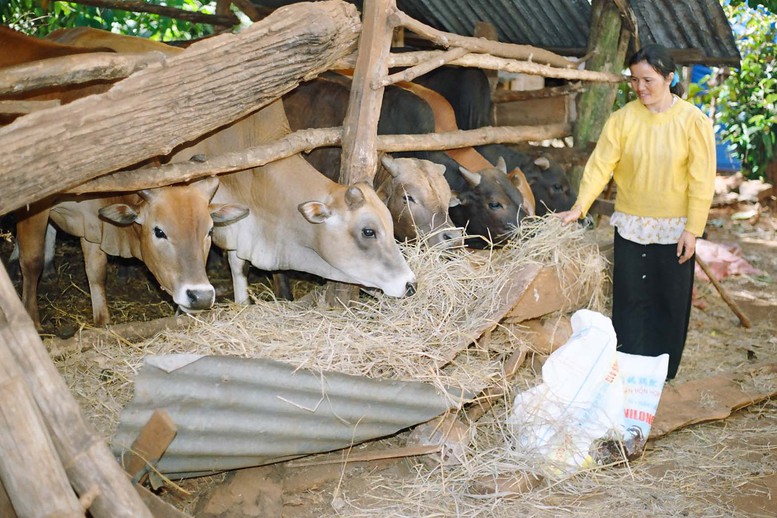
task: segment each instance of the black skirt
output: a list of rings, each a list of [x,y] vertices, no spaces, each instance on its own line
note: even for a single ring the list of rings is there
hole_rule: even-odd
[[[680,363],[686,339],[691,309],[695,256],[682,264],[678,264],[677,244],[650,244],[644,245],[621,238],[616,229],[614,244],[613,291],[613,323],[620,351],[647,356],[657,356],[664,353],[669,353],[668,380],[675,377]]]

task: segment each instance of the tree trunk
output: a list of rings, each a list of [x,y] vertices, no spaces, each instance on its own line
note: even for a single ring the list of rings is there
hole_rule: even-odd
[[[619,73],[623,66],[630,36],[630,32],[624,29],[620,11],[612,0],[593,0],[592,19],[587,52],[594,54],[586,63],[586,70]],[[584,150],[590,149],[598,139],[604,124],[610,114],[617,93],[618,83],[591,83],[581,96],[578,105],[578,117],[573,133],[575,149]],[[574,190],[578,190],[583,168],[579,166],[570,170],[570,182]]]

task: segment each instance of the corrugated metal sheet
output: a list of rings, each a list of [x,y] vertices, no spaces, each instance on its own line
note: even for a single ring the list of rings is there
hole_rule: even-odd
[[[638,29],[641,44],[657,43],[673,49],[698,50],[698,55],[689,52],[687,56],[676,60],[682,64],[739,65],[740,57],[730,25],[718,0],[687,0],[680,2],[673,0],[630,0],[630,4],[638,20]]]
[[[381,380],[335,373],[313,373],[277,361],[230,357],[203,357],[195,360],[185,355],[148,357],[136,380],[134,397],[121,414],[120,423],[111,445],[119,458],[131,445],[155,409],[165,409],[178,427],[178,433],[157,466],[160,472],[179,478],[266,464],[310,454],[335,450],[368,440],[393,434],[402,429],[424,422],[461,405],[461,399],[424,383]]]
[[[477,21],[486,21],[494,25],[502,42],[530,45],[568,55],[584,55],[590,29],[591,7],[589,0],[397,0],[398,8],[420,21],[440,30],[471,36]],[[710,65],[738,65],[740,58],[731,29],[718,0],[629,0],[636,17],[642,43],[659,43],[673,49],[698,49],[698,53],[684,53],[678,61],[682,64],[700,63]],[[300,0],[254,0],[254,4],[272,7],[290,4]],[[347,0],[361,8],[363,0]]]

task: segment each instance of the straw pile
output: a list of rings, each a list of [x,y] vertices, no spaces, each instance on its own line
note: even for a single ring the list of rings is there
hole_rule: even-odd
[[[258,301],[248,306],[226,305],[195,319],[189,329],[165,332],[143,343],[104,340],[92,350],[62,358],[57,365],[98,429],[109,437],[117,424],[120,411],[132,396],[132,382],[146,355],[185,353],[271,358],[316,371],[333,371],[362,376],[420,381],[478,392],[498,377],[503,356],[521,345],[523,338],[516,332],[504,333],[501,340],[489,339],[487,348],[468,346],[477,340],[485,325],[498,325],[492,314],[500,305],[499,289],[528,264],[576,265],[577,278],[563,280],[571,293],[592,293],[589,308],[601,307],[604,263],[591,239],[580,227],[562,225],[556,218],[537,219],[523,225],[519,235],[508,246],[479,255],[462,250],[444,252],[414,244],[403,245],[403,250],[419,282],[416,295],[400,300],[379,295],[363,296],[353,308],[328,308],[323,304],[324,288],[316,288],[302,302]]]

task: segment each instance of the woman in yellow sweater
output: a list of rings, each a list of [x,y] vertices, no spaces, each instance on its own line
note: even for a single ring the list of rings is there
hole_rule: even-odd
[[[654,356],[669,353],[668,379],[675,378],[685,344],[690,314],[694,272],[695,240],[703,234],[714,191],[716,168],[714,131],[710,119],[694,105],[680,98],[682,87],[679,83],[674,61],[667,49],[659,45],[648,45],[639,50],[629,59],[630,83],[638,98],[612,114],[606,122],[596,146],[586,166],[575,205],[568,211],[558,214],[567,223],[585,216],[592,203],[605,187],[612,176],[617,187],[615,211],[610,220],[615,229],[612,317],[620,350],[627,353]]]

